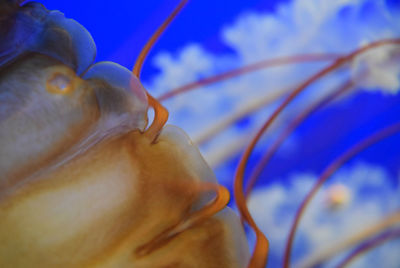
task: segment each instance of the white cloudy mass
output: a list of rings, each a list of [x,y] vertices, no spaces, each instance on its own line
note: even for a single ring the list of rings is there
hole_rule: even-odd
[[[372,50],[358,57],[353,61],[351,71],[352,69],[352,76],[356,77],[363,72],[366,74],[360,79],[356,79],[359,86],[360,86],[368,90],[380,90],[384,89],[384,93],[389,93],[396,94],[400,88],[400,81],[399,77],[400,71],[400,50],[399,46],[385,46],[384,48]]]
[[[400,190],[393,185],[394,180],[382,167],[363,164],[358,164],[353,166],[344,168],[334,175],[320,191],[308,207],[300,224],[295,241],[293,258],[295,263],[326,247],[330,247],[336,243],[342,241],[369,226],[383,219],[385,215],[395,212],[400,206]],[[271,250],[270,256],[272,267],[279,267],[290,226],[294,218],[294,214],[315,180],[316,176],[312,174],[295,174],[287,179],[289,187],[279,183],[256,189],[251,196],[249,202],[249,207],[258,225],[270,240]],[[352,267],[380,267],[384,268],[395,267],[400,263],[400,240],[375,249],[374,254],[362,256]],[[349,199],[336,209],[330,208],[327,201],[330,189],[338,184],[343,185],[348,189]],[[333,267],[344,256],[342,255],[322,267]]]
[[[400,34],[400,17],[396,11],[389,8],[384,0],[298,0],[280,6],[275,13],[248,12],[240,15],[234,23],[221,30],[221,40],[235,52],[228,54],[216,54],[206,50],[199,44],[193,44],[182,48],[177,55],[166,52],[157,55],[151,62],[159,69],[161,73],[146,83],[146,88],[150,88],[156,97],[176,87],[204,77],[261,60],[302,53],[347,53],[367,43],[385,38],[394,38]],[[273,106],[265,104],[283,94],[327,64],[321,62],[281,66],[231,79],[225,82],[216,84],[176,97],[164,103],[170,111],[170,122],[183,127],[196,142],[216,127],[221,126],[236,114],[245,113],[256,109],[245,125],[240,127],[234,126],[218,135],[212,133],[213,140],[199,145],[210,165],[215,166],[236,153],[248,142],[249,137],[270,113]],[[360,57],[356,63],[347,67],[347,71],[328,76],[315,86],[318,90],[304,95],[287,111],[286,115],[291,114],[314,99],[337,87],[348,77],[356,77],[360,70],[367,70],[368,79],[362,81],[362,86],[369,88],[380,88],[395,93],[399,87],[399,63],[395,61],[387,63],[384,59],[393,58],[392,50],[376,50],[367,57]],[[285,123],[285,115],[280,121]]]

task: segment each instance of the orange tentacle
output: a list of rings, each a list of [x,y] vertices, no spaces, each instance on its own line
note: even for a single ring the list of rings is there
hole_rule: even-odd
[[[175,225],[165,230],[159,234],[150,241],[137,249],[135,253],[138,256],[143,256],[149,254],[160,247],[165,244],[171,239],[180,233],[193,226],[211,217],[226,207],[227,203],[229,202],[230,196],[229,191],[224,187],[220,185],[212,183],[204,183],[199,186],[198,190],[201,192],[216,191],[216,196],[214,200],[210,203],[205,206],[201,209],[190,214],[186,218],[179,222]],[[187,187],[184,185],[179,185],[182,187]]]
[[[170,24],[176,17],[186,4],[187,4],[188,0],[181,0],[181,1],[178,5],[168,17],[154,33],[142,49],[136,61],[133,69],[133,73],[136,77],[140,78],[140,75],[143,64],[151,49],[158,40],[162,34]]]
[[[149,106],[153,107],[154,111],[154,119],[152,123],[149,128],[145,131],[144,135],[154,142],[157,138],[168,119],[169,114],[167,109],[163,106],[152,96],[148,93],[147,94]]]
[[[178,5],[168,17],[153,34],[142,49],[136,61],[132,72],[138,79],[140,76],[143,64],[151,49],[158,40],[162,34],[186,4],[189,0],[182,0]],[[148,129],[146,130],[145,135],[148,136],[154,143],[158,136],[168,119],[168,113],[167,109],[160,104],[156,99],[147,92],[149,106],[153,108],[155,113],[154,120]]]

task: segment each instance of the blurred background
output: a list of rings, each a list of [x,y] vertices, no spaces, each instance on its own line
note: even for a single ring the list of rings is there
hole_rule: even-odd
[[[400,2],[396,0],[278,0],[234,0],[228,1],[190,0],[188,5],[163,35],[148,57],[143,70],[142,83],[156,97],[186,84],[265,60],[296,55],[306,55],[302,61],[276,65],[205,86],[163,101],[170,112],[170,123],[183,128],[198,146],[215,173],[220,183],[231,189],[235,170],[242,152],[257,130],[288,93],[312,75],[333,62],[335,57],[342,56],[372,42],[389,38],[400,38]],[[259,179],[249,201],[249,206],[258,224],[271,242],[269,267],[279,267],[291,223],[302,200],[322,171],[334,160],[355,144],[379,130],[400,120],[400,46],[380,46],[362,55],[314,83],[284,110],[259,144],[251,157],[246,174],[248,178],[266,151],[294,119],[312,106],[322,106],[307,117],[284,141],[260,174]],[[395,135],[359,153],[333,175],[309,206],[301,222],[296,236],[292,258],[294,267],[305,267],[326,250],[334,255],[318,267],[336,267],[361,241],[356,242],[346,251],[335,252],[332,247],[397,212],[400,207],[399,183],[400,173],[400,135]],[[47,9],[63,11],[66,17],[75,19],[88,29],[97,44],[97,61],[113,61],[131,69],[140,50],[150,36],[177,4],[178,0],[116,1],[58,1],[42,0]],[[350,263],[350,267],[400,267],[400,240],[392,239]],[[398,233],[400,223],[384,229],[384,235]],[[346,91],[334,99],[327,97],[344,87]]]

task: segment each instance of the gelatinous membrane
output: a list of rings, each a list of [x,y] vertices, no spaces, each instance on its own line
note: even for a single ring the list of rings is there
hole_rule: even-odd
[[[35,264],[45,267],[63,265],[67,267],[86,264],[95,264],[114,267],[129,267],[134,263],[141,267],[155,267],[178,264],[199,265],[198,260],[204,261],[203,265],[215,263],[215,267],[234,267],[233,259],[243,262],[247,259],[245,246],[246,242],[238,220],[228,208],[216,216],[177,235],[164,245],[145,256],[135,256],[135,250],[158,234],[188,217],[193,210],[205,204],[204,196],[211,196],[199,190],[201,182],[215,182],[214,176],[196,149],[179,129],[171,126],[164,129],[156,144],[149,146],[148,140],[138,131],[131,132],[121,137],[101,142],[63,165],[40,176],[33,182],[21,187],[1,204],[0,236],[3,241],[8,241],[0,246],[0,258],[2,266],[24,267]]]
[[[216,179],[197,149],[183,131],[173,126],[166,126],[153,142],[144,134],[147,124],[148,98],[138,79],[126,69],[114,63],[105,62],[92,65],[95,48],[90,36],[84,28],[74,21],[66,19],[58,12],[50,12],[38,3],[29,3],[19,8],[10,8],[1,21],[1,29],[6,33],[0,43],[1,52],[0,87],[0,234],[0,267],[243,267],[248,264],[249,256],[246,239],[238,217],[228,208],[204,220],[194,222],[195,215],[216,198]],[[8,2],[0,2],[0,7],[6,6]]]

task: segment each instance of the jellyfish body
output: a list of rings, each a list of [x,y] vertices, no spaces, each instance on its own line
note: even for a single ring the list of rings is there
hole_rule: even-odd
[[[106,62],[94,64],[95,46],[88,32],[76,22],[65,18],[61,12],[47,10],[38,3],[28,3],[20,7],[12,1],[0,1],[0,29],[3,34],[0,43],[0,259],[0,267],[245,267],[249,259],[247,244],[242,227],[236,215],[228,208],[207,219],[191,223],[191,216],[215,199],[214,189],[208,185],[217,185],[215,177],[197,149],[183,131],[173,126],[166,126],[154,141],[143,135],[146,129],[148,104],[146,93],[139,80],[126,69],[114,63]]]

